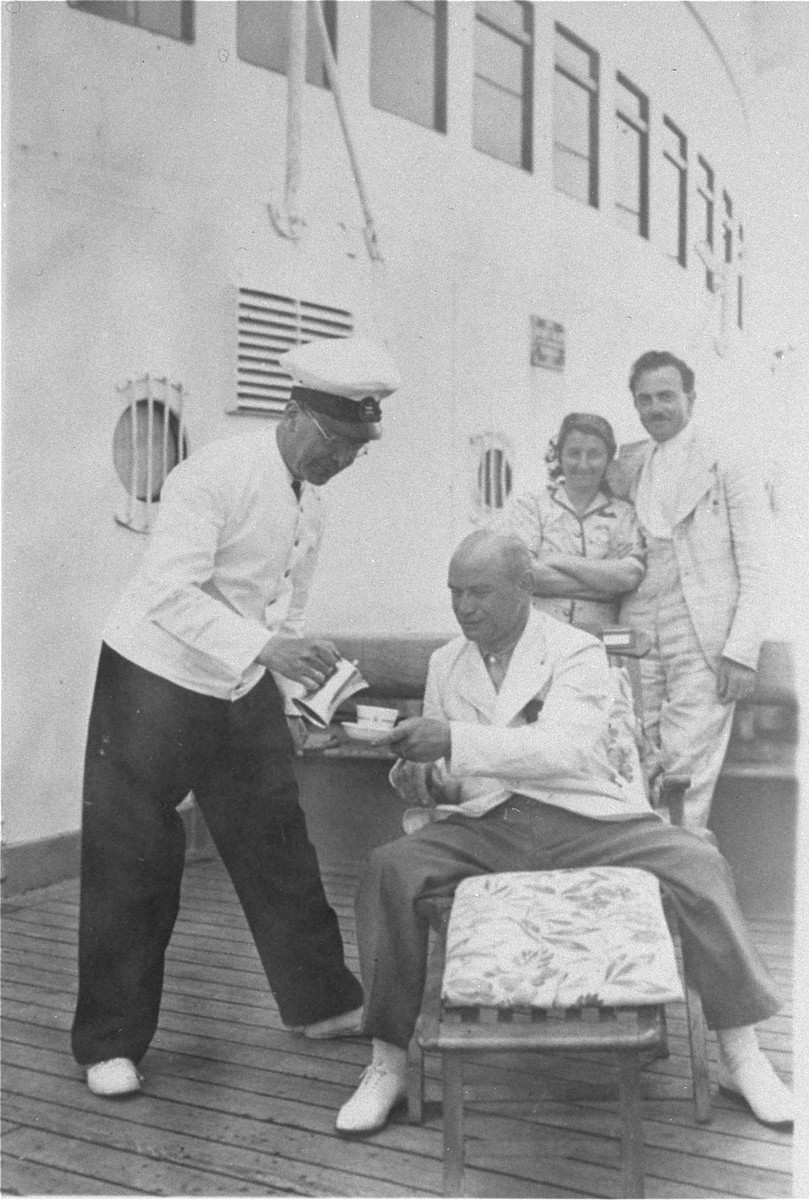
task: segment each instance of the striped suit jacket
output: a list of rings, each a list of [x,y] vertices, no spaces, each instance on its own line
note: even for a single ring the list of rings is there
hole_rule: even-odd
[[[697,429],[689,466],[680,479],[673,543],[686,604],[705,657],[714,668],[723,656],[755,669],[766,631],[768,596],[772,588],[771,558],[773,547],[772,515],[762,475],[754,466],[717,447],[715,441]],[[621,446],[607,478],[616,495],[634,501],[642,469],[655,447],[651,439]]]

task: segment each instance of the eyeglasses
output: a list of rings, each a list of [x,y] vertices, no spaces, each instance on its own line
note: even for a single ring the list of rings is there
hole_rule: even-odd
[[[307,408],[306,412],[308,416],[326,442],[340,447],[351,455],[352,461],[367,454],[368,450],[367,444],[354,441],[342,436],[329,434],[323,427],[311,409]]]

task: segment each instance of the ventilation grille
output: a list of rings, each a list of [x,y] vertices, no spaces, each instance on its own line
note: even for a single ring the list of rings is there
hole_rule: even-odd
[[[324,338],[338,338],[350,336],[353,331],[353,318],[348,311],[242,287],[239,291],[236,412],[281,412],[288,401],[292,384],[291,377],[277,365],[279,356],[296,344]]]

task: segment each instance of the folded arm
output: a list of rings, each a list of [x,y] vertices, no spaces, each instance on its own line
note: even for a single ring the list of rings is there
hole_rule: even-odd
[[[539,561],[533,567],[535,594],[586,599],[610,599],[635,589],[643,577],[645,569],[642,561],[633,555],[598,560],[571,555],[554,554]]]

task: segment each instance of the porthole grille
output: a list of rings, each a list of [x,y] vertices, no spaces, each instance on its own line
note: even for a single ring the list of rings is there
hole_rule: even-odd
[[[281,412],[290,397],[291,378],[278,364],[279,356],[294,345],[322,338],[337,338],[350,336],[354,330],[352,314],[345,310],[248,288],[240,288],[238,302],[238,336],[236,399],[235,412]]]
[[[511,465],[503,449],[499,448],[490,448],[485,451],[481,457],[478,473],[478,483],[480,503],[487,510],[503,508],[512,490],[512,472]]]
[[[489,431],[470,438],[472,458],[469,480],[470,494],[470,517],[474,524],[495,528],[511,498],[515,479],[515,452],[511,439],[501,432]]]

